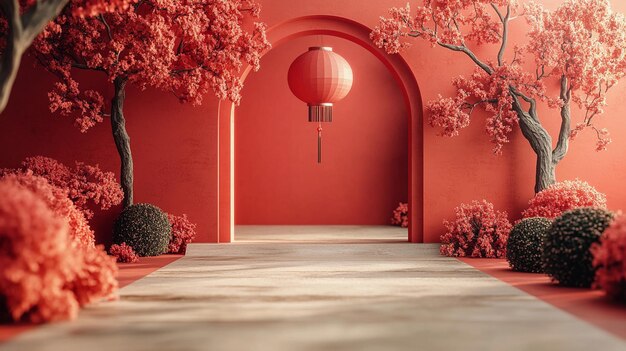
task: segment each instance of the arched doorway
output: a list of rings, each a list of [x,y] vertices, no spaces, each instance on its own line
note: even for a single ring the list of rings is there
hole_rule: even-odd
[[[418,85],[409,67],[400,55],[390,56],[374,46],[369,39],[371,29],[361,24],[345,18],[323,15],[296,18],[279,24],[268,30],[268,38],[274,48],[289,40],[299,37],[311,35],[320,35],[335,36],[348,40],[361,46],[376,56],[389,70],[401,89],[408,114],[408,197],[411,222],[409,227],[408,242],[423,242],[423,144],[422,103]],[[221,102],[218,109],[218,242],[232,242],[234,233],[234,139],[235,107],[233,103]],[[248,76],[249,68],[242,73],[243,80]]]

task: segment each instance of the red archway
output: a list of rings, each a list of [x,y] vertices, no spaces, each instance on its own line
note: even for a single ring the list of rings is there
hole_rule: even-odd
[[[408,113],[408,152],[409,174],[408,195],[410,219],[408,242],[423,242],[423,138],[422,105],[421,96],[416,79],[406,61],[399,55],[388,55],[382,50],[374,46],[369,37],[371,29],[357,22],[341,17],[325,15],[317,15],[296,18],[271,27],[266,33],[274,48],[289,40],[308,35],[327,35],[339,37],[353,42],[361,46],[376,56],[389,70],[401,89]],[[221,102],[218,108],[218,159],[217,220],[218,242],[225,243],[233,241],[234,231],[234,136],[235,106],[232,102]],[[241,72],[244,81],[250,71],[250,67]]]

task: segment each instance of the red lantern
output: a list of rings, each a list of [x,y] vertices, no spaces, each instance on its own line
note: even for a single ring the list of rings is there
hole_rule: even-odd
[[[288,70],[288,83],[291,90],[294,95],[308,104],[309,112],[309,122],[318,122],[318,163],[321,163],[321,122],[332,122],[332,109],[333,103],[337,102],[345,97],[351,89],[353,78],[352,69],[345,59],[332,51],[331,47],[310,47],[308,51],[295,59]]]

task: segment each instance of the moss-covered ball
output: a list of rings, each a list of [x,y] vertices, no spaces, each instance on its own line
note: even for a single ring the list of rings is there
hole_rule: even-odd
[[[136,253],[140,256],[154,256],[162,254],[166,252],[171,236],[171,226],[167,216],[163,211],[154,205],[142,203],[138,203],[130,206],[123,210],[114,225],[114,236],[113,240],[117,244],[125,243],[133,248]]]
[[[517,223],[513,228],[507,241],[506,258],[511,268],[516,271],[525,272],[539,273],[543,272],[542,261],[542,251],[544,238],[553,221],[542,217],[533,217],[524,219]]]
[[[595,270],[592,265],[592,255],[590,251],[591,245],[599,240],[601,235],[613,219],[613,213],[604,209],[587,207],[589,208],[580,208],[564,212],[561,216],[556,218],[549,229],[544,241],[543,252],[543,264],[545,273],[549,275],[553,281],[565,286],[580,287],[590,287],[594,279]]]

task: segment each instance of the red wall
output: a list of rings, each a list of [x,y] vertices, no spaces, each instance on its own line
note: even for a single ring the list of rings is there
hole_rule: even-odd
[[[217,217],[217,160],[216,121],[217,105],[211,101],[198,108],[179,104],[168,94],[151,91],[141,92],[129,89],[126,112],[136,168],[136,195],[138,201],[152,202],[173,213],[186,213],[199,224],[199,241],[215,241]],[[504,156],[493,156],[486,136],[482,116],[476,115],[472,124],[459,137],[451,139],[438,137],[436,130],[425,126],[424,141],[424,229],[426,241],[437,241],[442,229],[441,220],[452,215],[454,206],[473,199],[488,198],[499,208],[507,210],[514,219],[532,195],[534,164],[534,157],[527,143],[517,130],[512,137],[512,143],[504,148]],[[47,74],[25,62],[22,67],[7,110],[0,118],[0,167],[14,167],[26,156],[42,154],[65,161],[80,160],[91,163],[99,163],[105,169],[117,171],[118,162],[107,122],[82,135],[67,121],[51,115],[48,111],[46,93],[52,83]],[[610,208],[626,210],[626,188],[622,185],[626,174],[626,112],[626,86],[623,82],[610,93],[606,114],[597,120],[599,124],[610,129],[614,141],[606,152],[595,153],[593,135],[587,132],[572,143],[570,152],[558,168],[557,175],[560,180],[578,178],[586,180],[608,195]],[[374,2],[325,0],[296,2],[289,0],[261,0],[263,20],[272,26],[290,19],[313,14],[325,14],[345,17],[373,27],[390,6],[403,6],[407,0],[382,0]],[[403,55],[415,74],[425,102],[452,92],[450,80],[454,75],[471,73],[472,66],[464,56],[416,41]],[[274,75],[275,81],[263,78],[265,70],[281,70],[270,62],[280,61],[282,55],[270,53],[262,61],[262,71],[248,77],[240,115],[247,116],[246,110],[265,104],[263,89],[252,89],[252,85],[281,84],[286,80],[284,76]],[[364,89],[362,96],[390,96],[396,98],[397,89],[393,84],[360,86],[356,74],[355,89]],[[100,241],[107,241],[110,233],[111,218],[117,213],[116,209],[96,217],[95,225]],[[339,156],[332,153],[333,133],[340,129],[339,117],[346,115],[340,102],[337,106],[337,122],[325,128],[326,158]],[[558,126],[558,112],[541,107],[541,119],[555,136]],[[303,104],[292,116],[294,123],[308,130]],[[516,20],[512,35],[513,42],[524,40],[523,21]],[[350,59],[353,66],[367,65],[373,59],[365,53]],[[308,141],[298,138],[296,145],[306,152],[314,151],[315,140]],[[277,115],[287,117],[282,108],[298,104],[291,99],[276,103]],[[107,84],[99,76],[82,81],[94,86]],[[626,14],[626,2],[612,1],[614,8]],[[271,162],[259,162],[259,170],[266,173]],[[273,144],[276,140],[267,138],[268,148],[283,149]],[[559,4],[558,0],[544,0],[550,7]],[[293,44],[287,44],[275,52],[286,50]],[[238,116],[237,128],[245,126]],[[489,53],[484,50],[477,50],[482,57]],[[238,157],[238,174],[243,165]],[[237,189],[237,196],[241,199],[241,190]],[[260,209],[266,204],[258,203]]]
[[[185,213],[199,225],[199,241],[214,241],[217,235],[213,229],[217,220],[213,212],[216,207],[216,123],[214,117],[217,103],[209,98],[206,104],[200,107],[179,104],[175,98],[169,94],[152,91],[141,92],[131,87],[128,91],[125,112],[135,166],[135,202],[152,202],[166,211],[177,214]],[[0,167],[16,167],[26,156],[45,155],[69,164],[76,160],[99,165],[104,170],[119,172],[119,159],[112,137],[108,119],[83,135],[73,126],[71,120],[50,114],[47,104],[47,93],[53,82],[48,73],[35,66],[29,58],[22,65],[8,107],[0,118]],[[92,223],[99,242],[110,243],[112,222],[121,209],[115,208],[108,211],[97,211]],[[80,80],[90,84],[84,86],[98,87],[112,94],[104,78],[95,73]]]
[[[274,48],[263,58],[264,68],[247,79],[243,93],[245,97],[236,113],[235,122],[235,224],[359,224],[380,225],[389,224],[390,214],[400,201],[407,202],[407,113],[399,88],[385,66],[367,50],[347,40],[324,36],[310,36],[296,39]],[[347,97],[333,107],[333,123],[323,124],[323,163],[317,164],[317,124],[307,122],[307,105],[296,98],[289,90],[286,77],[288,67],[295,58],[306,51],[309,46],[318,46],[322,43],[344,57],[351,65],[354,75],[354,85]]]

